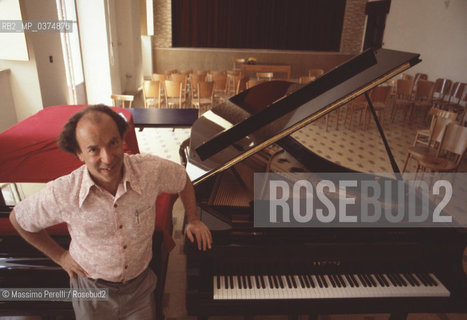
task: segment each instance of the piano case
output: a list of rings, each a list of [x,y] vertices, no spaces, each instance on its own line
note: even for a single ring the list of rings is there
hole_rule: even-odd
[[[310,84],[300,85],[282,81],[266,82],[243,92],[202,115],[193,125],[190,138],[181,152],[189,174],[194,183],[201,218],[211,228],[213,235],[213,249],[208,252],[197,252],[189,242],[184,243],[187,256],[187,282],[186,305],[188,314],[202,318],[218,315],[307,315],[365,313],[390,313],[393,319],[403,319],[411,312],[467,312],[467,281],[462,266],[463,253],[467,243],[466,229],[458,228],[374,228],[312,228],[254,228],[253,223],[253,173],[258,172],[356,172],[319,157],[292,137],[292,133],[331,112],[420,62],[418,54],[384,49],[367,51],[330,71]],[[380,126],[378,126],[396,175],[400,174]],[[272,159],[280,154],[278,162]]]

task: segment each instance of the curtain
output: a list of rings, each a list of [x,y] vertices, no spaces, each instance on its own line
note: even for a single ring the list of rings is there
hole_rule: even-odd
[[[172,35],[174,47],[236,48],[332,51],[339,51],[346,0],[185,0],[172,0]]]

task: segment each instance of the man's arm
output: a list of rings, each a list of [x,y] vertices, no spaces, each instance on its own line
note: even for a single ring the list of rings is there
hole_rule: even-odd
[[[75,279],[75,274],[79,274],[83,277],[87,277],[84,270],[76,262],[70,255],[68,250],[63,249],[59,244],[50,237],[46,230],[42,230],[38,232],[28,232],[21,227],[16,219],[15,211],[14,210],[9,214],[10,221],[22,238],[46,255],[65,270],[71,278]]]
[[[195,195],[193,186],[191,181],[187,175],[184,189],[179,193],[179,195],[184,206],[187,220],[187,224],[185,228],[185,232],[191,242],[194,242],[195,237],[197,241],[198,249],[204,251],[211,248],[212,241],[212,237],[211,233],[206,225],[202,222],[200,220],[197,214],[197,209]]]

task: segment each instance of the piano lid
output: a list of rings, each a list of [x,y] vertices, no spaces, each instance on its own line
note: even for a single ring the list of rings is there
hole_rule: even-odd
[[[245,91],[205,113],[193,124],[190,139],[190,152],[187,167],[191,180],[196,184],[219,172],[228,168],[341,106],[358,96],[420,62],[419,54],[384,49],[368,50],[335,68],[313,82],[305,85],[281,81],[267,82]]]

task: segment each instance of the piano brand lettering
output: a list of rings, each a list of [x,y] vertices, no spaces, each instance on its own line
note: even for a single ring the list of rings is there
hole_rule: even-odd
[[[262,187],[257,190],[255,180],[255,227],[361,227],[394,227],[394,225],[411,227],[442,226],[452,226],[456,223],[452,216],[446,209],[453,198],[453,186],[450,180],[444,179],[428,182],[424,180],[369,179],[365,180],[365,176],[358,177],[354,175],[347,178],[336,179],[339,175],[331,175],[328,180],[323,176],[319,179],[315,176],[305,176],[299,173],[296,178],[289,174],[272,174],[257,184]]]

